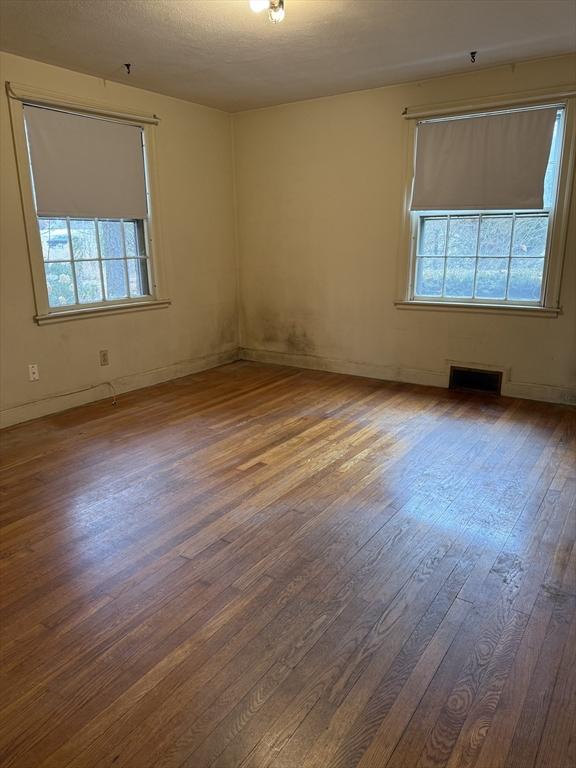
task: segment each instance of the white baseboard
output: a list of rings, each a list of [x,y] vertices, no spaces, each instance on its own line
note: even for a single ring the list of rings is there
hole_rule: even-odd
[[[327,371],[427,386],[448,387],[449,371],[434,371],[350,361],[307,354],[294,354],[262,349],[240,348],[179,362],[166,367],[143,372],[112,380],[113,389],[119,394],[178,378],[241,359],[250,361]],[[75,391],[58,394],[36,401],[19,405],[0,411],[0,427],[6,427],[99,400],[111,397],[112,391],[108,383],[104,382]],[[571,388],[509,380],[502,382],[502,394],[511,397],[555,403],[576,405],[576,390]]]
[[[568,405],[576,405],[576,388],[562,387],[557,386],[523,382],[508,381],[502,383],[502,394],[506,396],[552,403]]]
[[[99,400],[112,397],[112,390],[108,382],[103,382],[78,390],[54,395],[32,402],[19,405],[0,411],[0,427],[6,427]],[[114,390],[118,394],[150,386],[155,384],[185,376],[238,360],[237,348],[226,351],[178,362],[169,366],[142,372],[111,380]]]
[[[309,369],[322,370],[384,380],[431,386],[448,387],[448,375],[444,372],[408,368],[400,366],[382,365],[338,359],[306,354],[296,354],[265,350],[258,350],[250,348],[240,348],[239,353],[239,358],[251,361],[299,367]]]
[[[293,354],[261,349],[241,348],[238,355],[242,359],[258,362],[284,365],[356,375],[392,381],[447,388],[449,383],[449,365],[447,364],[444,371],[435,371],[394,366],[376,365],[368,363],[356,362],[305,354]],[[576,392],[574,388],[515,381],[508,377],[502,384],[502,394],[506,396],[562,404],[576,404]]]

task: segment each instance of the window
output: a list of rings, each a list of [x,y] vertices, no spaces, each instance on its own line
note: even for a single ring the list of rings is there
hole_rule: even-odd
[[[541,301],[547,251],[549,220],[556,195],[563,118],[563,110],[558,110],[544,184],[544,207],[534,211],[479,211],[462,215],[462,211],[447,211],[443,214],[428,215],[422,211],[417,214],[417,242],[415,264],[414,298],[440,298],[444,300],[518,303],[537,303]]]
[[[167,305],[170,301],[161,297],[159,265],[155,256],[157,224],[153,219],[151,207],[151,169],[154,136],[151,129],[159,121],[153,116],[135,116],[114,112],[92,105],[85,109],[65,101],[45,101],[41,94],[16,93],[11,85],[9,90],[15,142],[28,239],[37,312],[36,319],[40,324],[94,313],[126,311]]]
[[[149,296],[148,261],[146,251],[143,220],[102,219],[82,219],[39,217],[39,225],[49,303],[50,307],[67,307],[79,305],[95,304]]]
[[[546,308],[557,303],[563,240],[566,215],[562,216],[562,186],[565,195],[570,183],[568,163],[562,163],[565,156],[567,104],[548,105],[425,120],[414,127],[417,132],[422,124],[458,123],[464,140],[459,147],[460,136],[448,132],[440,139],[427,140],[422,149],[433,157],[428,166],[416,157],[412,210],[408,213],[412,249],[410,275],[407,300],[398,303],[446,304]],[[529,114],[526,125],[493,126],[491,137],[484,125],[477,129],[463,125],[479,117]],[[457,158],[448,157],[448,172],[442,167],[442,159],[447,157],[453,148]],[[502,202],[515,200],[519,204],[506,206]],[[478,157],[470,158],[476,148]],[[473,142],[477,139],[484,151]]]

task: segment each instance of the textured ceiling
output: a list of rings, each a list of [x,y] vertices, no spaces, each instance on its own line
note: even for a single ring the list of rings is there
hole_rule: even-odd
[[[231,111],[241,110],[405,81],[568,52],[576,49],[576,0],[286,0],[286,19],[277,26],[250,11],[247,0],[0,0],[0,48],[20,55]],[[477,64],[470,65],[468,51],[478,50]],[[121,64],[131,62],[133,74],[126,76]]]

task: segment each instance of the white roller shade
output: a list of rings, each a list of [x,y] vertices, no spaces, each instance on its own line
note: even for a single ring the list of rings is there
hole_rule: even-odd
[[[466,118],[457,118],[423,122],[418,125],[417,134],[415,174],[411,210],[444,210],[537,209],[543,206],[544,179],[549,156],[557,108],[549,107]]]
[[[24,109],[38,215],[98,218],[145,218],[147,214],[145,175],[142,142],[142,130],[139,126],[39,107],[25,105]]]

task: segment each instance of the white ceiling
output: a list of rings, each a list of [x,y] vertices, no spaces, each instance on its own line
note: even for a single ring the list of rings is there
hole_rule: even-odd
[[[576,50],[576,0],[286,0],[286,19],[275,26],[264,15],[251,13],[247,0],[0,0],[0,48],[20,55],[230,111],[241,110],[490,66]],[[470,50],[479,51],[475,66],[468,59]],[[130,61],[133,73],[128,77],[121,65]]]

